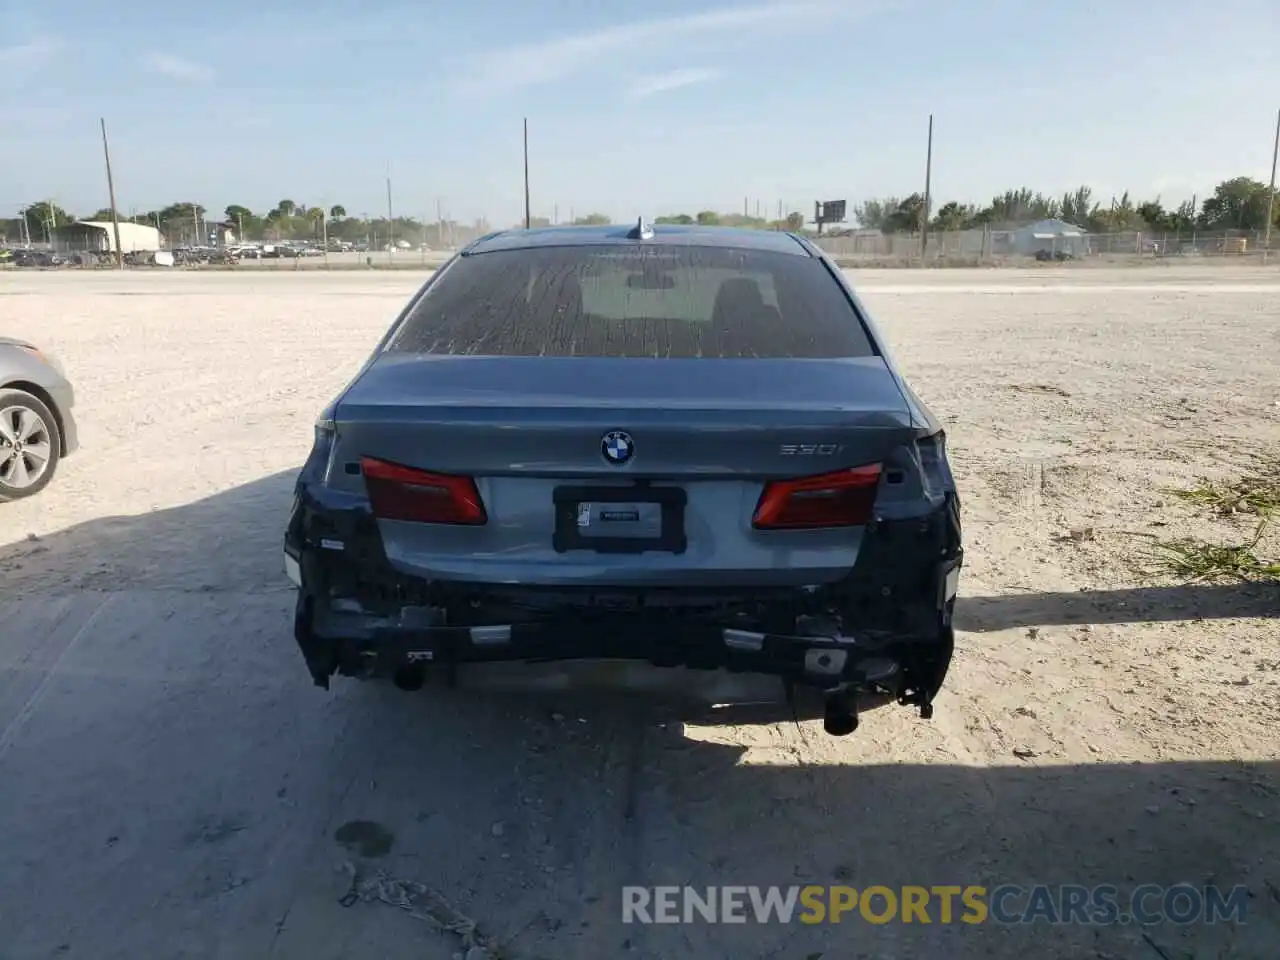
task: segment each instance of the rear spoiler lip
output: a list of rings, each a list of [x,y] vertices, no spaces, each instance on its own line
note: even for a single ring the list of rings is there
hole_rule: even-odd
[[[823,421],[816,426],[833,426],[832,418],[866,419],[870,415],[881,415],[879,426],[919,428],[918,417],[889,362],[880,355],[845,360],[669,359],[642,357],[515,357],[474,355],[388,354],[375,358],[345,390],[333,419],[397,419],[406,409],[418,410],[426,421],[435,419],[429,411],[469,412],[482,420],[510,415],[511,407],[536,407],[570,416],[579,408],[610,409],[633,423],[669,411],[706,412],[717,418],[732,417],[736,411],[760,411],[768,415],[811,414]],[[625,376],[630,365],[671,364],[674,372],[693,373],[696,366],[706,364],[725,365],[716,372],[721,379],[747,378],[755,365],[776,363],[794,366],[801,364],[835,368],[835,377],[872,371],[884,381],[877,394],[862,397],[784,396],[761,399],[694,391],[659,397],[645,391],[643,379],[604,398],[590,387],[602,379]],[[374,370],[385,372],[391,384],[411,378],[415,369],[429,370],[439,366],[439,376],[423,376],[436,387],[427,394],[404,395],[405,386],[383,388]],[[551,363],[554,368],[528,382],[519,368]],[[515,395],[506,391],[512,379],[521,383]],[[588,384],[580,390],[564,385],[576,381]]]

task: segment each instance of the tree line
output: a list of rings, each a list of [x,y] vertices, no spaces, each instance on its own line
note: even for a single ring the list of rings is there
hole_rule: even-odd
[[[1138,202],[1127,192],[1104,202],[1086,185],[1057,197],[1025,188],[1009,189],[982,205],[950,201],[934,207],[928,222],[932,231],[1012,228],[1043,219],[1058,218],[1096,233],[1139,231],[1158,233],[1189,233],[1195,231],[1260,231],[1265,228],[1270,187],[1247,176],[1221,181],[1201,203],[1188,201],[1166,208],[1159,198]],[[217,223],[227,226],[238,239],[251,241],[318,240],[324,236],[341,241],[381,244],[393,239],[439,247],[455,245],[491,229],[483,219],[464,226],[452,221],[424,222],[412,217],[352,217],[342,205],[310,206],[285,199],[263,214],[233,203],[216,215],[198,203],[182,202],[128,216],[120,215],[122,220],[155,225],[172,244],[205,242]],[[908,196],[873,199],[850,206],[854,226],[886,232],[919,232],[926,199],[918,192]],[[50,238],[54,229],[77,219],[111,221],[111,210],[103,209],[79,218],[49,201],[30,203],[18,219],[0,220],[0,233],[11,241],[29,239],[37,244]],[[805,232],[806,215],[794,210],[780,220],[705,210],[692,214],[676,213],[655,217],[655,223],[740,227]],[[608,214],[592,213],[568,221],[575,226],[613,223]],[[530,226],[551,226],[550,218],[534,217]],[[1280,206],[1273,209],[1273,226],[1280,227]]]
[[[927,225],[934,231],[958,231],[988,227],[995,229],[1014,228],[1045,219],[1057,218],[1095,233],[1131,232],[1178,233],[1228,231],[1262,231],[1265,227],[1270,187],[1249,177],[1237,177],[1219,183],[1202,202],[1186,201],[1168,208],[1159,199],[1136,201],[1128,191],[1103,203],[1087,185],[1057,197],[1023,187],[1004,191],[983,205],[953,201],[933,205]],[[873,199],[849,206],[853,226],[890,233],[919,231],[926,200],[920,192],[908,196]],[[729,226],[811,233],[804,214],[794,210],[779,220],[703,209],[695,214],[667,214],[654,219],[659,224]],[[609,223],[609,218],[595,213],[574,223]],[[1273,209],[1273,227],[1280,228],[1280,203]],[[546,226],[550,220],[534,218],[531,225]]]
[[[1188,201],[1166,208],[1159,198],[1137,202],[1128,191],[1103,203],[1087,185],[1057,197],[1023,187],[1004,191],[983,205],[953,201],[933,205],[927,225],[934,231],[958,231],[988,227],[995,229],[1014,228],[1045,219],[1057,218],[1095,233],[1131,232],[1179,233],[1228,231],[1262,231],[1265,227],[1269,194],[1269,186],[1249,177],[1237,177],[1219,183],[1202,202]],[[851,225],[890,233],[919,232],[926,200],[920,192],[908,196],[874,199],[850,205]],[[668,214],[654,218],[657,224],[728,226],[812,233],[804,214],[794,210],[780,220],[705,210],[692,214]],[[609,218],[595,213],[574,223],[609,223]],[[1280,228],[1280,203],[1273,209],[1273,227]],[[532,226],[549,226],[550,220],[533,218]]]
[[[1014,227],[1054,217],[1096,233],[1139,231],[1157,233],[1190,233],[1194,231],[1264,231],[1270,190],[1268,185],[1248,177],[1237,177],[1219,183],[1200,204],[1187,200],[1174,207],[1165,207],[1159,198],[1138,202],[1127,192],[1103,202],[1086,185],[1057,197],[1025,188],[1007,190],[982,206],[951,201],[938,206],[929,220],[929,228],[938,231],[955,231],[990,227],[994,229]],[[916,193],[906,197],[869,200],[851,208],[860,227],[887,232],[919,232],[925,201],[923,195]],[[1280,205],[1273,209],[1273,226],[1280,226]]]

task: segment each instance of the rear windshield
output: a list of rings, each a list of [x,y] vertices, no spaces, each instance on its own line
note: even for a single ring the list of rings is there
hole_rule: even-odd
[[[861,321],[840,286],[818,259],[793,254],[705,247],[598,245],[488,252],[459,258],[428,289],[390,340],[387,352],[530,357],[549,356],[695,358],[838,358],[871,356],[875,352]]]

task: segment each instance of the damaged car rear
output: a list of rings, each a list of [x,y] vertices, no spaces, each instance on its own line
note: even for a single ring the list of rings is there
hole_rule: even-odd
[[[405,689],[497,661],[536,665],[607,661],[703,678],[762,677],[792,703],[819,704],[829,733],[851,733],[863,709],[897,701],[928,717],[953,655],[952,615],[962,557],[959,504],[940,425],[902,379],[861,302],[836,267],[804,238],[776,232],[636,225],[501,232],[478,240],[439,270],[409,303],[362,369],[317,420],[313,447],[298,479],[284,546],[286,571],[298,588],[294,633],[310,674],[325,689],[333,676],[393,679]]]

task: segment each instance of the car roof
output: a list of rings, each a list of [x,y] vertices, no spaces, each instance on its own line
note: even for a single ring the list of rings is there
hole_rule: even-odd
[[[806,257],[814,255],[802,239],[793,234],[774,230],[692,225],[646,224],[645,237],[638,237],[637,224],[621,225],[548,227],[528,229],[514,229],[495,232],[475,240],[462,251],[463,255],[526,249],[603,245],[634,244],[638,246],[696,246],[765,251]]]

